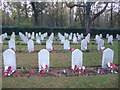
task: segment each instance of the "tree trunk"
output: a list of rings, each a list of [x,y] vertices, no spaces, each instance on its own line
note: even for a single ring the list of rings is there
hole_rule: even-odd
[[[86,17],[85,20],[86,18],[85,23],[86,32],[87,34],[90,33],[91,29],[91,22],[90,18],[91,20],[90,16],[90,12],[91,6],[89,2],[87,2],[87,4],[85,16]]]
[[[36,13],[34,13],[34,25],[36,26],[40,25],[38,23],[38,14]]]
[[[43,12],[41,12],[41,26],[43,26]]]
[[[72,21],[72,16],[71,12],[72,8],[70,8],[70,26]]]
[[[110,27],[113,27],[113,13],[112,15],[113,11],[113,3],[111,3],[111,18],[110,23]]]
[[[39,25],[38,18],[38,13],[36,8],[35,7],[35,2],[31,2],[32,7],[34,14],[33,13],[34,21],[34,25],[37,26]]]
[[[86,27],[86,32],[87,34],[91,32],[91,24],[90,19],[87,19],[85,23]]]

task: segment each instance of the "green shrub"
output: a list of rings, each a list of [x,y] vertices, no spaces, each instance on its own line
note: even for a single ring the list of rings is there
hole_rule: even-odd
[[[2,29],[2,33],[6,33],[5,32],[9,34],[10,35],[13,33],[11,32],[16,32],[14,33],[18,35],[20,31],[21,32],[25,34],[25,32],[33,33],[32,32],[34,31],[36,33],[40,32],[43,33],[47,32],[49,36],[52,32],[55,33],[57,36],[58,31],[59,32],[62,34],[65,32],[70,34],[71,32],[74,33],[80,33],[87,34],[85,32],[85,28],[74,28],[60,27],[56,27],[52,28],[48,27],[27,27],[13,26],[3,26]],[[118,28],[93,28],[92,30],[91,28],[91,33],[93,36],[97,34],[101,34],[99,33],[103,34],[104,38],[106,34],[110,34],[115,35],[119,33],[120,33],[120,29]]]

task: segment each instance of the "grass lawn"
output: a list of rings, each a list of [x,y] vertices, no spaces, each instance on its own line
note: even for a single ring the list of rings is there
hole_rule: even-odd
[[[3,88],[54,88],[52,87],[57,88],[118,88],[118,75],[102,75],[98,76],[87,76],[71,77],[58,77],[60,78],[52,77],[53,78],[49,77],[42,77],[26,78],[4,78],[3,81]]]
[[[59,78],[53,77],[41,77],[23,78],[14,78],[16,77],[10,78],[3,78],[3,88],[117,88],[118,86],[118,76],[117,74],[113,74],[111,75],[107,75],[89,76],[69,77],[57,77]],[[57,53],[54,52],[50,53],[50,67],[56,67],[54,68],[61,67],[66,67],[70,68],[71,66],[71,57],[72,53],[70,52],[63,52]],[[38,53],[16,53],[17,63],[17,67],[22,67],[31,68],[38,67]],[[83,52],[83,65],[85,65],[87,67],[92,66],[96,66],[101,65],[102,61],[102,52]],[[105,39],[105,45],[106,48],[110,48],[113,50],[114,50],[115,55],[114,56],[114,61],[113,63],[118,65],[118,43],[120,43],[116,40],[114,40],[115,44],[113,45],[109,45],[106,43],[107,41],[107,39]],[[16,50],[28,51],[27,50],[27,45],[21,45],[23,46],[17,45],[16,46]],[[63,45],[53,45],[53,46],[55,49],[56,50],[63,50]],[[35,45],[35,50],[40,50],[46,47],[44,46],[46,45]],[[92,50],[97,50],[97,45],[88,45],[89,49]],[[76,45],[71,45],[71,48],[80,49],[80,43]],[[3,45],[3,50],[6,50],[8,47],[8,45]],[[91,41],[94,42],[95,44],[95,41]],[[6,41],[5,42],[6,44]]]

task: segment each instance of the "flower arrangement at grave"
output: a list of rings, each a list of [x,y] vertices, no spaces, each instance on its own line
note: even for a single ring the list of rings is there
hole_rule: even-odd
[[[76,65],[72,65],[73,70],[82,70],[80,71],[84,72],[86,68],[85,66],[79,67]]]
[[[44,65],[40,65],[39,68],[39,72],[40,72],[42,76],[44,76],[46,71],[48,72],[48,65],[42,64]]]
[[[115,68],[116,68],[116,64],[115,66],[114,64],[110,62],[108,63],[107,64],[107,68],[112,68],[110,69]]]
[[[78,70],[78,69],[77,65],[72,65],[73,70]]]
[[[44,65],[40,65],[39,68],[39,72],[42,70],[48,70],[48,65],[42,64]]]
[[[117,73],[116,70],[117,66],[110,62],[108,63],[107,64],[107,70],[108,70],[112,73]]]
[[[42,64],[44,65],[42,65],[44,70],[48,69],[48,65]]]
[[[46,50],[50,51],[54,50],[54,47],[52,47]]]
[[[10,66],[5,66],[4,75],[5,76],[11,76],[14,72],[15,74],[16,70],[10,70],[13,68]]]
[[[79,68],[78,73],[81,74],[79,73],[85,72],[86,67],[84,66],[80,67]]]

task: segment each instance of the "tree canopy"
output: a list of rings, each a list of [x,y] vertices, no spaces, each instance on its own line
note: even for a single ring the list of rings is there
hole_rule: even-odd
[[[2,14],[2,25],[5,26],[31,26],[48,27],[82,27],[86,28],[86,33],[89,33],[92,28],[97,27],[119,27],[119,2],[3,2],[2,5],[1,9],[0,7]]]

